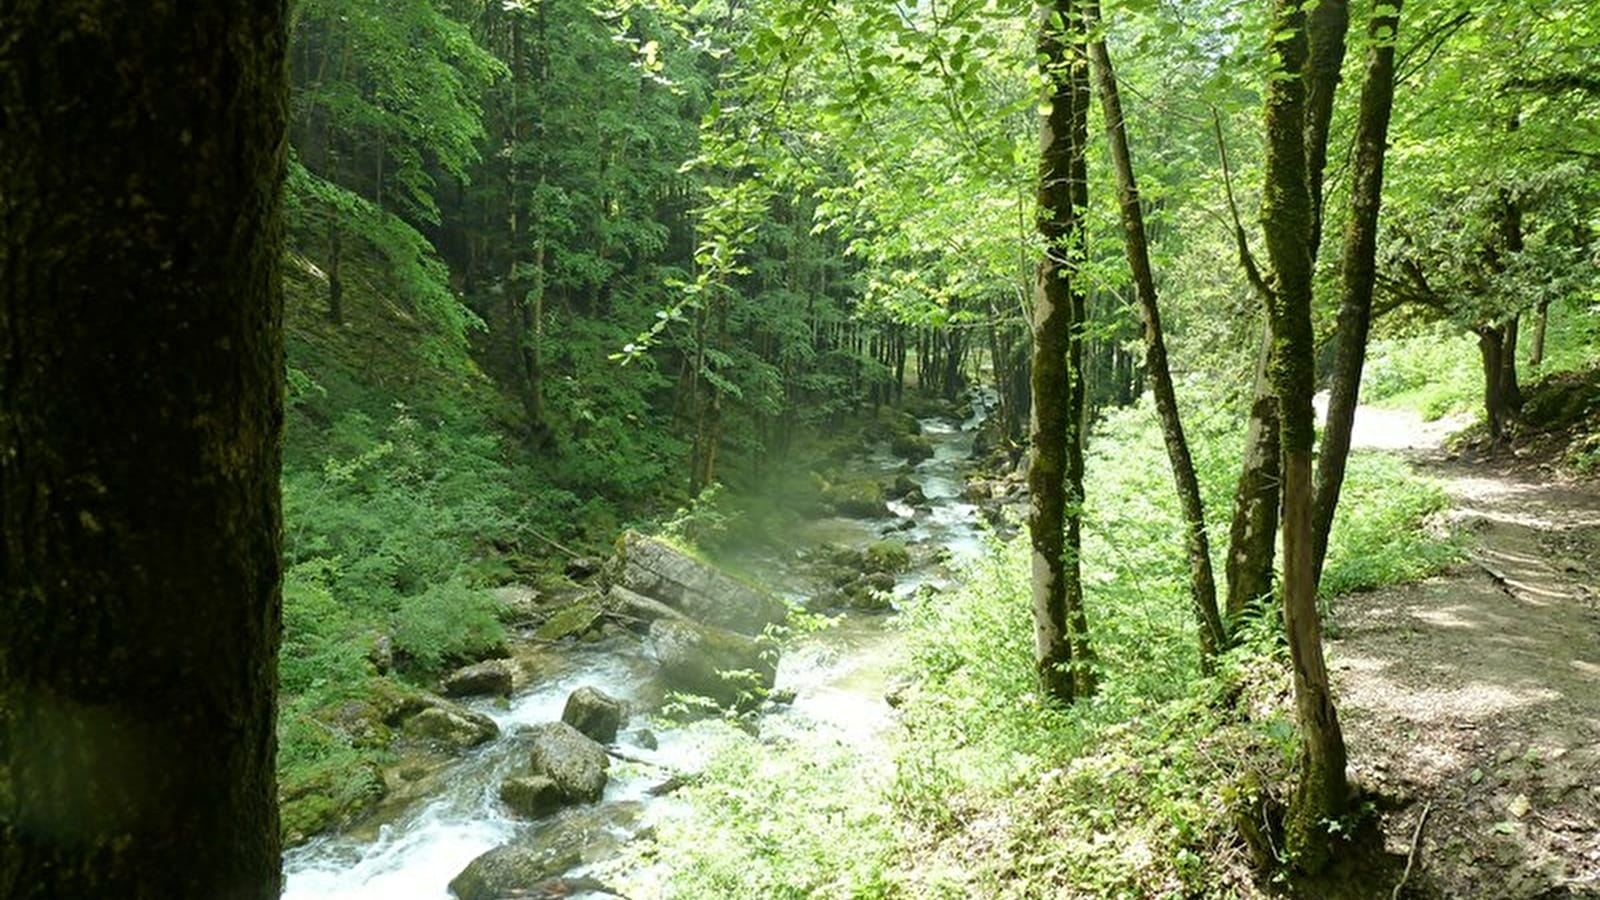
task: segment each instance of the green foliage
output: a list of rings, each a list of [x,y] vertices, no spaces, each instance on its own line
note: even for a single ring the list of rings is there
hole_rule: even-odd
[[[1386,406],[1416,409],[1429,421],[1474,408],[1481,400],[1482,380],[1474,338],[1440,326],[1431,326],[1412,336],[1386,338],[1373,341],[1363,373],[1361,400]]]
[[[458,663],[504,652],[505,631],[498,617],[499,607],[486,592],[471,587],[462,580],[454,579],[445,583],[432,585],[420,593],[402,598],[395,615],[394,635],[397,649],[426,672],[436,672],[447,663]]]
[[[1441,525],[1428,521],[1446,508],[1449,500],[1442,487],[1409,471],[1407,463],[1391,453],[1352,451],[1329,543],[1328,557],[1319,587],[1321,595],[1328,597],[1419,580],[1446,567],[1461,556],[1461,544],[1440,534]]]
[[[870,900],[892,897],[890,869],[894,836],[892,816],[880,797],[857,787],[868,767],[884,765],[841,743],[788,738],[762,742],[727,724],[717,724],[709,736],[714,760],[697,783],[681,791],[695,815],[666,817],[658,827],[658,850],[640,862],[659,861],[669,882],[660,896],[667,898],[765,898],[789,900],[817,897]]]

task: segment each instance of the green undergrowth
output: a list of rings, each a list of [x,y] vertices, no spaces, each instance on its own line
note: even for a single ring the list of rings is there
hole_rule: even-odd
[[[896,621],[907,651],[909,687],[899,692],[899,724],[877,745],[735,739],[720,753],[702,781],[684,793],[691,812],[660,831],[649,857],[668,862],[662,896],[681,897],[1122,898],[1224,898],[1261,896],[1235,816],[1256,816],[1255,802],[1285,796],[1296,741],[1280,625],[1275,614],[1256,614],[1240,626],[1239,643],[1209,676],[1201,675],[1187,596],[1180,522],[1160,438],[1146,407],[1107,415],[1093,443],[1083,568],[1100,691],[1066,708],[1042,700],[1033,681],[1028,542],[996,543],[964,573],[964,588],[914,604]],[[1443,496],[1392,458],[1364,455],[1352,461],[1345,516],[1329,553],[1330,584],[1351,589],[1417,577],[1449,557],[1451,545],[1421,525]],[[1236,463],[1237,423],[1215,415],[1190,427],[1201,480],[1217,529]],[[893,767],[873,766],[886,753]]]

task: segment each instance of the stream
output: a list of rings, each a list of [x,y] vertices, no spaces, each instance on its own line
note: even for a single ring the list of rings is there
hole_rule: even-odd
[[[616,857],[627,842],[653,823],[683,812],[682,801],[648,793],[671,772],[693,772],[702,768],[716,740],[709,729],[661,722],[637,711],[659,708],[663,692],[647,646],[633,638],[612,638],[596,644],[553,648],[538,660],[541,678],[509,701],[479,700],[468,704],[495,720],[502,734],[382,805],[375,818],[384,823],[317,838],[285,853],[285,900],[449,900],[448,883],[479,854],[520,837],[542,838],[559,830],[581,835],[582,868]],[[903,600],[927,584],[944,589],[953,582],[947,561],[974,557],[982,551],[985,533],[976,507],[961,498],[977,428],[987,412],[987,397],[975,395],[972,415],[964,421],[936,418],[919,420],[934,455],[911,468],[880,445],[848,462],[854,474],[887,479],[906,471],[927,500],[915,508],[893,501],[889,519],[830,518],[808,521],[796,531],[793,550],[803,552],[822,544],[862,547],[890,535],[912,549],[914,567],[896,578],[895,596]],[[894,715],[884,697],[901,642],[888,614],[846,612],[832,626],[802,637],[785,649],[777,674],[777,689],[794,691],[794,703],[761,717],[761,726],[816,732],[860,745],[878,741]],[[633,711],[613,749],[650,765],[614,762],[602,801],[532,822],[512,818],[497,798],[500,781],[526,767],[527,747],[516,734],[521,726],[559,720],[568,694],[588,684],[626,702]],[[763,566],[778,566],[773,587],[795,599],[794,574],[781,560],[764,560]],[[603,898],[610,894],[590,893],[571,896]]]

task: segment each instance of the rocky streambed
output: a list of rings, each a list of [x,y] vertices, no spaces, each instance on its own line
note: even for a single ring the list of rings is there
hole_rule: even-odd
[[[613,897],[586,873],[664,819],[684,812],[673,792],[706,763],[716,730],[658,716],[673,691],[707,696],[726,707],[743,707],[753,726],[828,730],[851,742],[877,741],[894,715],[884,696],[898,641],[886,614],[916,593],[949,586],[949,561],[981,551],[985,514],[1015,486],[969,483],[974,441],[985,412],[981,397],[965,419],[929,416],[842,462],[835,478],[849,485],[792,529],[792,546],[756,562],[772,584],[752,584],[657,539],[629,533],[599,579],[605,591],[592,605],[576,604],[541,624],[541,639],[518,644],[512,657],[458,675],[457,693],[489,692],[426,712],[441,740],[474,744],[465,754],[396,766],[389,796],[367,823],[345,833],[317,838],[286,855],[286,897],[290,900],[474,900],[512,896]],[[793,606],[839,612],[834,625],[788,642],[782,653],[762,634]],[[407,722],[408,733],[425,744],[431,732]],[[550,643],[564,631],[587,638]]]

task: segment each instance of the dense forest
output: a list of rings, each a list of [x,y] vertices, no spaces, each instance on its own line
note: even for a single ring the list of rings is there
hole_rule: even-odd
[[[281,841],[285,897],[1583,897],[1600,891],[1600,613],[1600,4],[1584,2],[925,0],[907,4],[772,0],[309,0],[221,4],[189,26],[167,8],[144,19],[99,0],[0,8],[0,616],[22,624],[0,643],[0,893],[9,896],[273,896]],[[154,773],[203,818],[142,823]],[[247,847],[185,870],[186,846]],[[243,583],[263,606],[227,603]]]

